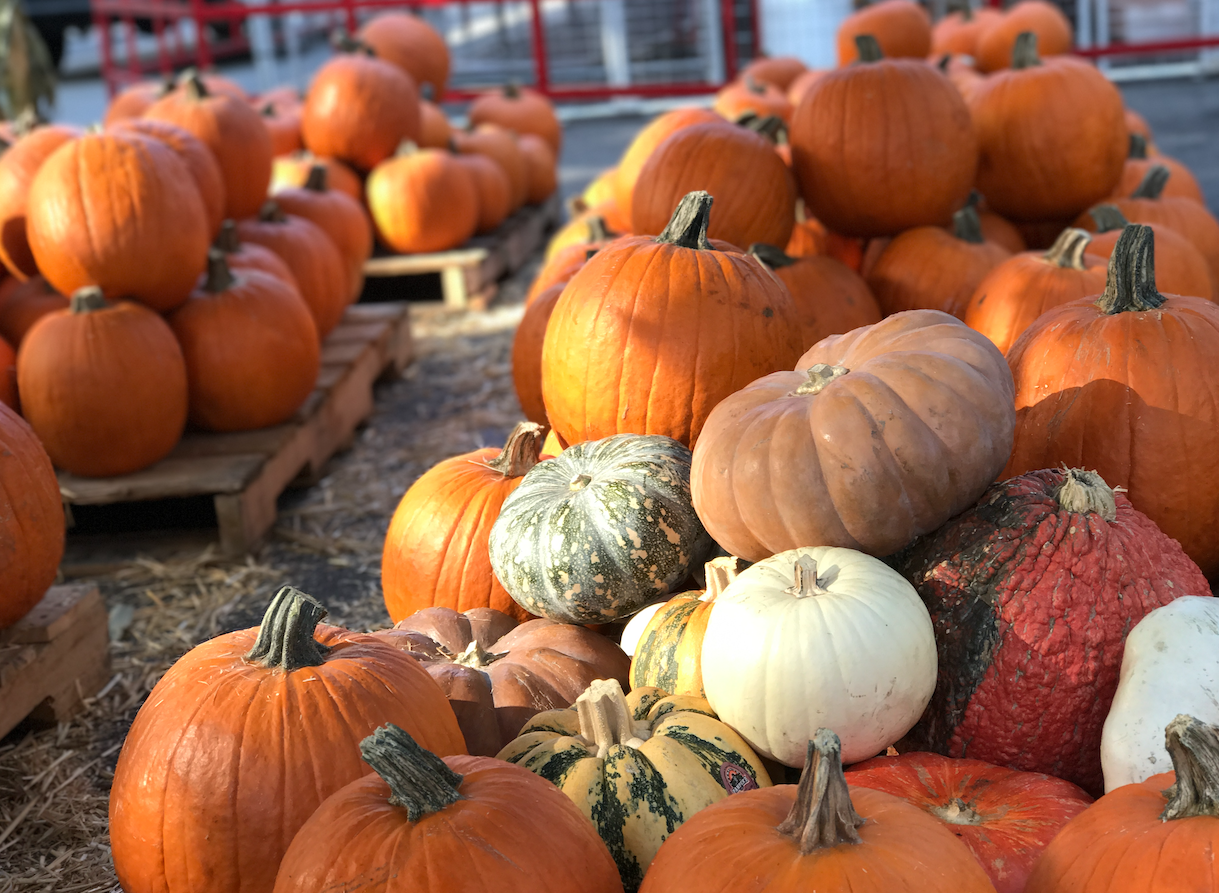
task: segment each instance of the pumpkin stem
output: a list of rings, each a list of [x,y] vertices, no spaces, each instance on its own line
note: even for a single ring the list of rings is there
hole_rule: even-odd
[[[1146,160],[1148,157],[1148,144],[1145,136],[1137,133],[1132,133],[1129,137],[1129,145],[1128,158],[1135,160]]]
[[[818,575],[818,566],[816,560],[804,554],[794,563],[794,583],[784,591],[799,598],[831,594],[824,588]]]
[[[269,199],[263,203],[260,209],[258,219],[262,222],[285,223],[288,217],[275,200]]]
[[[975,206],[968,204],[953,214],[953,233],[956,238],[974,244],[983,244],[985,241],[978,212]]]
[[[717,598],[740,573],[744,569],[742,560],[736,557],[717,557],[704,565],[705,589],[701,601],[708,601]]]
[[[89,313],[104,309],[109,306],[100,287],[94,286],[87,286],[79,289],[71,295],[69,309],[72,314]]]
[[[680,201],[664,231],[656,238],[656,242],[675,245],[685,248],[701,250],[713,250],[707,239],[707,231],[711,206],[713,202],[712,196],[706,190],[687,193]]]
[[[799,386],[791,395],[805,396],[819,394],[826,386],[839,377],[848,374],[850,370],[845,367],[825,364],[816,364],[807,370],[808,380]]]
[[[592,481],[592,477],[584,472],[575,476],[569,483],[569,490],[574,491],[582,490]]]
[[[797,199],[795,207],[795,216],[797,224],[803,224],[807,223],[809,218],[808,215],[806,203],[802,197],[798,198]]]
[[[1038,41],[1036,33],[1031,31],[1026,31],[1018,35],[1013,48],[1011,69],[1018,70],[1036,66],[1041,64],[1038,52]]]
[[[1090,209],[1088,213],[1092,218],[1096,226],[1097,233],[1104,233],[1125,228],[1130,223],[1119,208],[1112,204],[1101,204]]]
[[[604,759],[610,747],[617,745],[639,748],[650,735],[646,723],[636,723],[632,716],[620,683],[615,679],[594,680],[590,685],[576,700],[580,737],[589,743],[596,745],[598,758]]]
[[[487,467],[499,472],[506,477],[515,478],[525,475],[539,460],[544,439],[543,426],[528,421],[518,423],[509,435],[505,445],[499,455],[487,463]]]
[[[420,98],[428,102],[435,102],[435,88],[433,84],[429,82],[424,82],[419,88]]]
[[[503,86],[503,97],[510,99],[516,99],[520,98],[521,92],[521,86],[516,80],[510,80]]]
[[[198,71],[193,69],[183,73],[185,76],[180,82],[184,87],[186,94],[191,100],[198,101],[208,98],[210,94]]]
[[[310,168],[305,182],[303,188],[310,191],[319,192],[326,192],[328,189],[328,170],[324,164],[313,164]]]
[[[231,219],[225,219],[214,242],[214,247],[229,255],[240,251],[241,245],[235,222]]]
[[[208,251],[207,270],[204,288],[209,294],[219,294],[231,288],[237,281],[230,269],[227,259],[227,255],[221,249],[213,248]]]
[[[1114,522],[1117,516],[1115,493],[1096,471],[1063,468],[1064,478],[1054,494],[1060,507],[1068,512],[1081,514],[1094,513],[1099,514],[1106,522]]]
[[[401,142],[395,152],[395,157],[399,158],[414,155],[420,151],[419,147],[415,142],[408,139]]]
[[[339,52],[351,54],[361,54],[371,57],[375,57],[375,53],[369,45],[352,36],[344,28],[336,28],[331,34],[330,41],[332,48]]]
[[[949,804],[930,807],[928,811],[946,823],[956,825],[976,826],[984,823],[983,817],[971,806],[959,798],[954,798]]]
[[[884,54],[876,38],[871,34],[858,35],[854,38],[858,55],[858,63],[874,63],[883,60]]]
[[[1141,199],[1159,199],[1169,179],[1171,171],[1165,166],[1158,163],[1150,167],[1132,194],[1130,198]]]
[[[324,607],[314,598],[290,586],[284,586],[273,598],[266,612],[253,648],[245,655],[245,659],[269,669],[282,669],[289,672],[302,668],[321,665],[330,649],[314,638],[315,627],[327,613]]]
[[[1165,743],[1173,764],[1176,781],[1165,793],[1169,801],[1160,817],[1162,821],[1204,816],[1219,817],[1219,726],[1211,725],[1182,713],[1173,719],[1166,728]]]
[[[464,651],[452,657],[452,663],[476,669],[482,669],[494,662],[506,656],[508,652],[498,653],[492,653],[481,647],[477,641],[471,641]]]
[[[1148,225],[1131,224],[1124,229],[1116,244],[1109,261],[1106,288],[1096,304],[1106,315],[1129,311],[1143,311],[1155,309],[1163,305],[1166,299],[1156,291],[1154,261],[1154,233]]]
[[[605,219],[599,215],[592,215],[586,219],[588,231],[588,242],[593,243],[609,241],[611,237],[606,225]]]
[[[1092,239],[1091,234],[1083,230],[1075,228],[1066,228],[1059,236],[1052,246],[1043,256],[1044,260],[1061,268],[1066,268],[1085,271],[1086,267],[1083,261],[1083,256]]]
[[[459,790],[464,777],[448,767],[441,758],[420,746],[408,732],[391,723],[377,729],[360,743],[361,756],[390,787],[389,804],[407,809],[409,822],[416,822],[447,807],[463,798]]]
[[[786,123],[779,116],[773,115],[762,117],[752,113],[748,113],[739,117],[736,123],[764,137],[775,145],[786,145],[788,141],[788,132]]]
[[[776,246],[764,243],[755,243],[750,245],[747,253],[772,269],[783,268],[795,264],[798,259],[787,255],[782,249]]]
[[[809,743],[793,807],[777,831],[797,841],[801,855],[807,856],[817,850],[845,844],[858,844],[862,842],[857,830],[866,821],[854,810],[842,766],[840,739],[832,730],[822,728]]]

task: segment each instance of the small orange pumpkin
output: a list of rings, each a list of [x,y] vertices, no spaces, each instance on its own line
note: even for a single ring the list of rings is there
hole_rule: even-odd
[[[68,299],[52,288],[42,276],[34,276],[22,283],[16,283],[0,303],[0,336],[7,340],[14,348],[19,348],[26,334],[40,318],[54,311],[66,309],[69,304]]]
[[[533,134],[523,134],[517,139],[526,168],[526,203],[533,205],[539,205],[546,201],[558,188],[556,161],[549,145],[543,138]]]
[[[150,80],[137,82],[119,92],[108,104],[103,120],[103,124],[106,128],[122,120],[139,119],[157,101],[173,90],[174,86],[171,80]]]
[[[761,83],[770,84],[783,91],[787,91],[796,79],[809,70],[803,61],[793,56],[775,57],[761,56],[751,61],[741,72],[740,79],[744,80],[750,78]]]
[[[784,91],[773,84],[745,75],[743,78],[723,88],[718,92],[713,108],[728,121],[737,121],[743,114],[752,113],[760,117],[775,116],[785,122],[790,122],[793,108]]]
[[[510,183],[502,167],[489,156],[475,153],[453,155],[454,159],[465,168],[469,174],[477,196],[478,222],[476,233],[488,233],[496,230],[510,214],[512,197]]]
[[[1046,0],[1021,0],[978,35],[976,49],[970,54],[975,57],[977,69],[986,74],[1005,69],[1012,65],[1014,49],[1020,34],[1028,32],[1035,34],[1042,56],[1047,57],[1069,53],[1075,44],[1071,23],[1057,5]]]
[[[323,158],[306,151],[302,151],[285,156],[276,157],[273,162],[273,174],[270,189],[272,194],[286,188],[295,188],[303,186],[314,166],[320,164],[326,167],[328,187],[348,195],[362,204],[364,200],[364,188],[360,176],[344,163],[334,158]]]
[[[367,186],[368,204],[381,240],[396,252],[417,253],[444,251],[460,246],[475,233],[479,222],[478,197],[471,174],[447,152],[431,149],[420,149],[407,143],[396,156],[378,165],[369,176]]]
[[[0,260],[13,276],[22,281],[39,273],[28,239],[26,221],[29,190],[36,174],[48,157],[61,146],[79,136],[80,132],[76,128],[54,125],[46,125],[35,129],[21,137],[0,155]]]
[[[1148,140],[1140,134],[1131,132],[1129,154],[1119,183],[1113,193],[1113,198],[1124,198],[1131,195],[1139,188],[1153,165],[1161,165],[1169,169],[1169,175],[1162,188],[1161,196],[1187,198],[1205,205],[1205,197],[1194,174],[1183,163],[1158,153],[1154,158],[1149,157]]]
[[[528,191],[528,172],[527,163],[513,134],[507,130],[494,124],[483,124],[468,132],[454,134],[454,144],[461,154],[479,154],[487,156],[501,166],[509,181],[512,212],[525,204]]]
[[[964,55],[972,57],[976,55],[978,42],[982,34],[1004,17],[1000,10],[985,6],[974,10],[972,2],[965,1],[958,4],[956,10],[948,13],[933,26],[931,52],[932,56],[953,55]]]
[[[274,157],[291,154],[304,149],[301,134],[301,113],[299,105],[287,108],[268,102],[261,105],[259,111],[272,142],[272,152]]]
[[[377,57],[400,68],[422,90],[426,85],[437,99],[443,97],[449,77],[451,61],[445,38],[423,18],[406,12],[389,11],[379,13],[368,20],[357,33],[357,39],[371,48]]]
[[[1157,264],[1157,285],[1169,294],[1190,295],[1214,300],[1219,297],[1205,258],[1195,245],[1175,230],[1162,223],[1145,224],[1153,231]],[[1116,205],[1098,205],[1090,210],[1081,221],[1087,223],[1083,228],[1095,232],[1088,251],[1098,257],[1107,259],[1111,256],[1124,230],[1130,223]]]
[[[427,148],[448,149],[453,133],[452,128],[442,109],[432,101],[420,100],[420,118],[421,122],[419,142],[420,147]]]
[[[269,248],[255,242],[243,242],[238,234],[236,224],[231,220],[227,220],[222,223],[221,231],[213,244],[213,248],[221,250],[225,255],[230,270],[244,270],[253,269],[273,276],[290,286],[300,294],[300,288],[295,276],[283,259]]]
[[[470,106],[468,116],[472,126],[489,123],[498,125],[519,135],[533,134],[543,139],[549,146],[556,158],[560,155],[562,146],[562,127],[558,120],[553,104],[542,93],[510,83],[500,90],[487,93],[480,97]]]
[[[861,58],[856,38],[863,34],[875,37],[885,57],[924,59],[931,53],[932,31],[930,17],[920,5],[909,0],[881,0],[872,3],[864,0],[863,5],[844,20],[840,26],[836,37],[839,68],[845,67]]]

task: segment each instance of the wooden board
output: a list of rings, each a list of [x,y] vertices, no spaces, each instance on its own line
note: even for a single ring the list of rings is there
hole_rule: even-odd
[[[255,548],[275,523],[277,498],[294,480],[316,480],[330,456],[350,443],[359,424],[373,412],[373,385],[381,377],[399,375],[413,357],[408,306],[398,302],[349,307],[341,323],[323,342],[321,369],[315,389],[292,421],[272,428],[228,434],[192,431],[187,433],[167,458],[146,470],[109,478],[86,478],[59,472],[61,494],[68,505],[100,505],[212,495],[217,517],[221,550],[228,554],[241,554]]]
[[[99,691],[110,677],[106,608],[96,586],[92,584],[53,586],[35,608],[14,626],[0,632],[0,738],[26,718],[43,725],[65,721],[80,708],[83,700]]]
[[[541,205],[524,207],[509,218],[492,234],[475,237],[462,247],[451,251],[425,254],[373,256],[364,266],[365,277],[373,278],[403,277],[440,274],[444,304],[456,308],[484,309],[496,296],[499,280],[515,272],[543,245],[547,233],[559,224],[561,217],[561,201],[557,192]]]

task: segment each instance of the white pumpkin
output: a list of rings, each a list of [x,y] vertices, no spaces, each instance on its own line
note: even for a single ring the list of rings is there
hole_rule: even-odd
[[[635,614],[631,618],[624,628],[620,638],[620,647],[627,655],[632,657],[647,626],[657,611],[667,603],[668,596],[651,602]]]
[[[1165,727],[1179,714],[1189,714],[1209,724],[1219,724],[1219,599],[1208,596],[1183,596],[1147,614],[1131,631],[1126,640],[1117,690],[1103,729],[1101,744],[1101,760],[1106,792],[1173,769],[1165,744]]]
[[[820,728],[831,728],[841,737],[843,762],[849,763],[875,756],[910,730],[925,710],[936,684],[937,654],[931,617],[913,587],[877,558],[845,548],[813,547],[781,552],[746,569],[719,596],[706,628],[701,659],[705,695],[719,717],[743,736],[755,750],[791,767],[803,766],[808,743]]]

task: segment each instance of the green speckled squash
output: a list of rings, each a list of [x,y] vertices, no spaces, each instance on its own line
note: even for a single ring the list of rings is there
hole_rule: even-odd
[[[690,490],[690,450],[666,436],[622,434],[596,441],[574,444],[557,457],[534,466],[503,505],[489,538],[489,555],[495,575],[514,600],[532,614],[568,623],[605,623],[627,616],[651,600],[668,592],[707,556],[712,544],[692,506]]]
[[[759,758],[733,730],[718,720],[704,699],[687,696],[671,696],[656,687],[636,688],[626,697],[616,679],[594,681],[572,708],[542,712],[525,724],[519,737],[498,754],[498,759],[519,765],[556,784],[592,821],[616,861],[626,893],[634,892],[663,841],[696,812],[735,793],[772,784]]]

